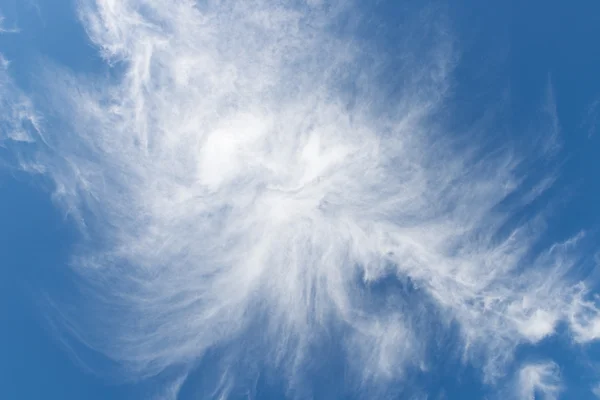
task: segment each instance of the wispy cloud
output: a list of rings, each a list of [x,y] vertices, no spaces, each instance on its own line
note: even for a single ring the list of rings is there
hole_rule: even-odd
[[[529,364],[522,367],[519,373],[518,394],[520,399],[527,400],[533,400],[539,397],[545,400],[551,400],[556,399],[561,391],[560,376],[558,367],[555,363],[549,362],[543,362],[545,363]]]
[[[13,33],[17,33],[21,30],[15,27],[8,27],[6,23],[6,18],[5,18],[0,9],[0,34]]]
[[[586,115],[583,116],[582,126],[587,132],[588,137],[591,138],[597,132],[598,124],[600,109],[600,100],[594,100],[588,107],[586,111]]]
[[[86,303],[76,309],[56,302],[67,332],[122,364],[131,378],[146,378],[175,365],[192,364],[217,345],[225,349],[224,364],[236,365],[242,358],[284,371],[292,385],[311,355],[311,347],[335,328],[345,349],[348,368],[367,383],[401,378],[404,370],[427,364],[427,348],[456,322],[461,334],[460,350],[466,360],[482,367],[489,383],[498,378],[519,344],[536,343],[553,334],[559,322],[567,322],[578,342],[597,339],[598,310],[584,284],[569,280],[569,271],[578,261],[577,238],[531,255],[541,222],[537,218],[506,231],[512,212],[496,207],[524,181],[515,168],[521,160],[513,154],[480,155],[476,143],[458,150],[442,118],[456,58],[455,44],[439,24],[425,23],[405,29],[422,29],[422,41],[405,44],[400,89],[392,99],[377,78],[377,66],[384,61],[363,43],[335,32],[335,22],[349,10],[335,3],[287,3],[265,0],[245,2],[221,1],[96,0],[80,2],[79,15],[91,39],[118,73],[116,78],[75,75],[59,66],[45,66],[46,99],[37,102],[38,111],[53,117],[35,160],[56,184],[56,199],[69,210],[76,210],[88,240],[72,263],[80,278]],[[525,367],[521,372],[521,389],[553,392],[554,367],[545,364]],[[252,358],[226,346],[260,324],[260,336],[252,335]],[[391,293],[381,289],[391,279],[403,287]],[[539,187],[551,184],[550,176]]]
[[[14,154],[15,158],[12,162],[16,161],[18,165],[29,170],[37,170],[41,166],[36,166],[34,161],[30,158],[31,152],[27,149],[25,145],[37,142],[43,143],[41,123],[41,118],[30,98],[14,83],[10,75],[11,62],[0,53],[0,106],[3,110],[0,114],[0,147],[8,147],[10,142],[10,147]],[[3,167],[14,167],[15,165],[6,164],[6,160],[1,160]]]

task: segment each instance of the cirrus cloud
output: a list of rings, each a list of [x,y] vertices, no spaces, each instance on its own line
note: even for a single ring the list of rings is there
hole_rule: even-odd
[[[487,383],[501,379],[519,344],[535,344],[553,334],[560,323],[568,324],[577,343],[598,339],[599,313],[584,283],[571,280],[569,273],[579,260],[577,246],[583,235],[534,253],[543,217],[514,226],[512,211],[498,206],[523,188],[519,156],[509,151],[483,155],[476,143],[458,146],[443,119],[457,57],[456,44],[439,24],[406,27],[420,32],[422,41],[404,44],[401,93],[389,96],[378,79],[377,68],[385,58],[370,51],[368,44],[334,29],[349,9],[336,3],[258,1],[213,1],[97,0],[78,3],[82,25],[112,71],[108,76],[78,74],[47,62],[41,77],[46,96],[15,102],[19,90],[10,85],[5,69],[1,87],[11,101],[3,118],[13,127],[25,118],[33,124],[35,138],[14,128],[3,132],[3,142],[38,141],[35,156],[19,159],[19,166],[44,173],[55,183],[55,200],[76,219],[87,239],[72,260],[86,302],[80,309],[55,301],[56,317],[69,335],[118,362],[127,376],[139,380],[180,365],[191,366],[216,346],[224,349],[224,369],[244,360],[284,370],[290,386],[301,385],[300,371],[311,363],[313,346],[335,331],[346,354],[347,368],[364,382],[379,383],[401,378],[406,370],[429,367],[428,349],[456,325],[461,335],[458,350],[466,361],[481,366]],[[552,372],[547,365],[521,369],[523,394],[543,386]],[[260,336],[252,335],[247,354],[227,347],[260,325]],[[554,181],[547,177],[524,197],[528,203]],[[228,393],[236,378],[223,374],[220,391]],[[390,280],[400,286],[385,290]],[[559,126],[552,108],[552,126]],[[45,124],[32,117],[44,114]]]

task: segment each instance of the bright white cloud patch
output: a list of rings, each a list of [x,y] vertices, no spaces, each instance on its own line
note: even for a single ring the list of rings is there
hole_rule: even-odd
[[[551,362],[544,362],[546,363],[528,364],[522,367],[519,373],[518,393],[520,399],[527,400],[535,400],[537,397],[545,400],[552,400],[558,398],[561,388],[558,366]]]
[[[357,41],[334,32],[335,20],[346,11],[338,5],[260,0],[245,2],[219,1],[100,0],[80,2],[79,14],[88,35],[113,69],[113,77],[74,74],[59,66],[45,66],[44,80],[49,98],[35,104],[50,122],[41,128],[20,102],[11,102],[10,124],[24,117],[44,133],[35,160],[22,160],[21,166],[40,165],[56,185],[56,198],[80,223],[89,240],[73,262],[88,304],[73,309],[57,301],[55,305],[66,332],[124,365],[131,378],[145,378],[176,365],[191,365],[216,345],[224,349],[223,368],[250,361],[285,371],[290,385],[300,384],[299,371],[315,363],[311,349],[334,331],[339,333],[349,369],[370,383],[402,378],[404,370],[428,364],[427,348],[456,322],[465,359],[484,367],[486,380],[493,383],[520,343],[536,343],[554,333],[558,323],[566,322],[579,343],[599,337],[599,310],[582,283],[568,281],[567,274],[576,261],[577,238],[531,256],[539,231],[538,220],[506,231],[511,214],[496,207],[521,184],[514,155],[480,156],[475,147],[457,150],[441,116],[456,56],[447,33],[427,24],[417,27],[436,39],[407,45],[399,96],[385,96],[373,66],[382,61]],[[530,399],[535,390],[555,395],[554,367],[545,364],[524,367],[520,375],[521,392]],[[3,139],[23,140],[32,138],[14,129],[3,132]],[[380,288],[391,278],[405,287],[389,294]],[[247,334],[246,351],[227,346]],[[226,377],[228,388],[236,378]]]

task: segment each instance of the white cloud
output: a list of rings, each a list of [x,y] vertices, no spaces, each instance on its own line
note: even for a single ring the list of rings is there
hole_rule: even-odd
[[[571,328],[574,334],[574,339],[578,342],[582,343],[597,340],[600,336],[600,314],[597,302],[596,301],[596,295],[593,299],[585,298],[585,287],[582,287],[581,292],[576,294],[573,299],[568,315]]]
[[[214,1],[102,0],[81,2],[80,15],[91,39],[122,75],[113,80],[95,76],[76,76],[58,66],[46,66],[45,79],[49,100],[36,105],[56,119],[34,161],[56,182],[56,197],[67,210],[77,211],[89,240],[72,264],[83,280],[87,303],[76,309],[56,303],[69,333],[126,366],[132,378],[148,377],[172,366],[195,362],[214,346],[225,347],[259,321],[265,321],[256,343],[265,364],[280,367],[292,378],[309,354],[310,344],[321,340],[331,326],[342,327],[349,365],[370,381],[400,377],[405,368],[422,366],[425,350],[435,335],[432,324],[443,330],[451,320],[458,322],[467,359],[483,363],[489,381],[494,381],[518,344],[537,342],[550,335],[561,320],[569,322],[578,341],[596,340],[598,312],[583,284],[575,285],[565,278],[577,259],[577,240],[561,243],[530,258],[541,222],[534,220],[503,235],[497,235],[512,215],[495,207],[520,184],[515,155],[479,157],[475,148],[456,151],[441,117],[455,56],[446,32],[432,32],[432,43],[407,43],[400,98],[387,98],[376,80],[377,57],[356,42],[332,34],[332,23],[345,8],[330,4],[288,4],[264,0],[248,2]],[[553,369],[544,363],[521,371],[522,387],[552,393]],[[413,287],[409,295],[393,292],[383,301],[376,286],[393,276]]]
[[[526,400],[534,400],[538,398],[549,400],[557,399],[560,392],[561,392],[560,373],[558,366],[552,362],[546,362],[542,363],[528,364],[522,367],[519,373],[518,392],[519,399]]]
[[[11,62],[0,53],[0,106],[3,110],[0,116],[0,146],[5,147],[8,140],[15,142],[26,143],[32,143],[39,140],[43,143],[40,117],[36,111],[34,106],[30,99],[16,86],[10,76]]]

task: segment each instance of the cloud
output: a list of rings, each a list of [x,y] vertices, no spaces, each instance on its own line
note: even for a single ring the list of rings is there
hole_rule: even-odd
[[[519,344],[534,344],[553,334],[559,322],[568,323],[578,343],[596,339],[598,310],[584,283],[571,281],[568,273],[578,262],[580,236],[535,253],[542,217],[512,224],[513,210],[498,206],[521,186],[524,178],[517,171],[521,157],[514,152],[483,154],[475,143],[459,148],[443,118],[456,59],[455,43],[438,23],[408,24],[405,30],[419,29],[421,41],[404,43],[398,91],[381,84],[378,67],[386,62],[365,43],[336,31],[336,25],[350,10],[336,3],[284,3],[266,0],[243,2],[221,1],[96,0],[80,2],[79,14],[88,34],[114,72],[111,76],[79,75],[49,62],[41,75],[46,94],[26,103],[24,117],[8,116],[13,127],[24,118],[45,135],[33,158],[18,160],[21,167],[44,172],[55,184],[55,200],[78,220],[86,239],[72,260],[83,298],[77,309],[56,299],[53,306],[66,334],[118,362],[129,379],[145,379],[175,366],[192,365],[214,348],[224,349],[223,370],[243,362],[283,371],[291,387],[311,364],[313,346],[337,331],[350,370],[364,382],[380,385],[428,362],[427,349],[454,326],[459,326],[463,359],[482,367],[488,383],[497,380]],[[525,367],[520,374],[521,390],[554,393],[554,367],[544,364]],[[42,127],[31,110],[33,102],[49,123]],[[228,373],[224,393],[232,390],[236,377]],[[248,354],[232,345],[244,336]],[[10,109],[19,111],[19,103],[9,91]],[[10,132],[2,137],[13,142],[20,139]],[[551,185],[551,176],[538,187]]]
[[[3,14],[1,9],[0,11],[0,34],[13,33],[18,33],[21,31],[17,28],[13,28],[7,27],[5,22],[6,18]]]
[[[592,390],[592,393],[595,397],[600,398],[600,384],[596,384],[598,385],[593,386],[591,392]]]
[[[552,362],[544,362],[546,363],[528,364],[522,367],[519,373],[518,394],[520,399],[527,400],[534,400],[538,394],[542,399],[547,400],[557,399],[561,389],[559,370],[558,366]]]
[[[586,114],[582,120],[582,126],[587,132],[588,138],[590,138],[596,133],[598,125],[598,117],[600,110],[600,100],[595,100],[587,107]]]
[[[10,149],[13,157],[3,157],[0,161],[0,165],[4,168],[14,168],[16,164],[30,172],[38,172],[44,167],[39,165],[31,158],[33,151],[32,144],[37,143],[43,145],[42,119],[31,100],[13,81],[10,75],[11,62],[0,53],[0,106],[3,110],[0,116],[0,149]]]

